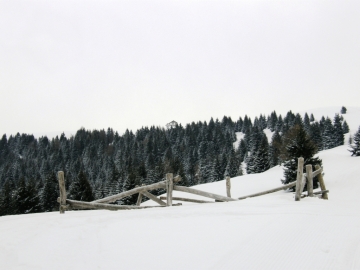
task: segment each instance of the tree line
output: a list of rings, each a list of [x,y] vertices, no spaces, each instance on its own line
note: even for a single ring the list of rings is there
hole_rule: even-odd
[[[37,139],[32,135],[18,133],[9,137],[4,134],[0,141],[0,215],[31,213],[57,210],[58,185],[56,175],[56,171],[64,171],[69,198],[88,201],[119,193],[143,184],[148,185],[162,180],[167,172],[171,172],[182,177],[181,185],[190,186],[222,180],[226,176],[233,177],[243,175],[245,166],[247,174],[263,172],[274,166],[285,164],[284,183],[294,180],[294,163],[299,154],[306,155],[304,164],[321,164],[321,160],[313,159],[313,155],[318,151],[335,147],[344,144],[344,135],[350,129],[340,114],[336,114],[333,120],[323,117],[318,121],[306,113],[303,117],[290,111],[283,117],[274,111],[269,116],[261,115],[253,120],[247,116],[234,121],[229,117],[224,116],[222,120],[216,120],[193,122],[184,126],[176,124],[168,129],[153,126],[141,128],[135,132],[127,130],[121,135],[111,129],[90,131],[82,128],[69,138],[62,134],[50,140],[45,136]],[[137,196],[133,195],[115,202],[119,204],[136,204]],[[269,129],[273,134],[270,143],[265,133],[264,129]],[[152,193],[157,196],[165,190],[157,190]],[[242,139],[238,142],[237,137],[242,135]]]

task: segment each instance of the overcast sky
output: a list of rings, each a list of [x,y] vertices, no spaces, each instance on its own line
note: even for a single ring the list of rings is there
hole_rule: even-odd
[[[274,110],[282,114],[291,109],[295,112],[319,107],[336,106],[360,106],[360,1],[337,0],[333,1],[262,1],[258,0],[240,1],[135,1],[6,1],[0,0],[0,134],[29,133],[33,134],[75,131],[82,127],[92,130],[111,127],[121,135],[128,128],[134,131],[143,126],[164,126],[173,119],[181,124],[231,116],[233,121],[246,114],[253,117],[262,113],[268,115]]]

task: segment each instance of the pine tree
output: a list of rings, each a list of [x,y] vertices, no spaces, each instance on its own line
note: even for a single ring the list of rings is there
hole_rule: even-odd
[[[310,122],[314,122],[315,120],[313,113],[311,113],[310,118]]]
[[[304,127],[308,135],[310,134],[310,127],[311,129],[310,125],[310,121],[309,117],[307,113],[305,113],[304,120]]]
[[[227,169],[228,171],[226,176],[234,177],[240,175],[242,175],[242,172],[240,166],[240,161],[238,157],[236,155],[234,148],[232,148],[232,149],[229,156],[228,160]]]
[[[12,186],[10,183],[10,181],[6,181],[1,191],[0,196],[0,216],[9,215],[15,214],[13,192]]]
[[[237,151],[240,161],[241,162],[243,162],[247,152],[247,147],[244,139],[241,139],[240,143],[239,141],[239,145]]]
[[[255,152],[254,165],[254,173],[260,173],[265,171],[269,169],[270,168],[269,151],[269,146],[268,141],[266,135],[263,135],[259,146],[256,153]]]
[[[342,106],[341,110],[341,114],[346,114],[347,110],[346,107]]]
[[[42,207],[41,203],[39,190],[39,186],[35,181],[31,179],[28,183],[27,186],[27,190],[29,194],[29,199],[28,204],[29,208],[26,213],[37,213],[42,211]],[[55,202],[57,202],[56,199]]]
[[[353,144],[350,145],[351,149],[349,151],[352,153],[351,156],[360,156],[360,125],[358,129],[358,130],[354,135],[353,140]]]
[[[133,189],[136,187],[136,175],[131,171],[130,171],[123,184],[123,192],[126,191]],[[137,201],[137,194],[122,198],[121,200],[122,202],[127,205],[135,205]]]
[[[41,195],[40,197],[43,211],[47,212],[56,210],[58,209],[58,205],[57,200],[59,192],[58,189],[57,181],[56,177],[54,173],[47,175],[44,185],[44,186],[41,191]]]
[[[273,167],[281,164],[280,154],[282,146],[282,139],[278,131],[276,130],[273,135],[272,138],[270,147],[269,152],[269,156],[270,167]]]
[[[316,146],[318,151],[322,150],[323,148],[323,140],[321,132],[321,130],[320,126],[318,122],[314,122],[310,127],[310,138]]]
[[[329,118],[325,118],[327,119],[324,122],[324,131],[322,135],[322,140],[323,148],[324,150],[334,148],[336,145],[336,139],[334,135],[335,133],[334,128],[330,119]]]
[[[77,177],[72,183],[70,187],[69,193],[69,197],[74,200],[82,201],[86,201],[89,202],[94,200],[94,198],[91,185],[88,181],[86,176],[83,170],[81,170],[77,176]]]
[[[343,134],[345,134],[349,132],[349,130],[350,132],[349,127],[346,121],[344,121],[342,126],[343,132]]]
[[[336,114],[334,118],[334,136],[335,146],[345,145],[344,144],[344,132],[342,126],[342,122],[338,114]]]
[[[309,164],[313,165],[313,170],[315,170],[315,165],[321,165],[322,161],[318,158],[313,157],[317,151],[316,147],[310,139],[301,125],[296,125],[287,132],[284,137],[284,143],[286,146],[286,151],[285,156],[287,157],[284,166],[284,175],[285,179],[281,180],[283,184],[287,184],[296,180],[297,174],[297,166],[299,157],[304,157],[304,167]],[[317,183],[314,179],[314,187],[317,187]]]
[[[260,153],[258,151],[262,140],[264,135],[266,137],[265,133],[261,130],[260,130],[255,126],[252,131],[249,142],[250,153],[246,160],[246,164],[247,164],[246,170],[248,174],[254,173],[258,171],[255,167],[259,164],[256,164],[257,155]]]
[[[23,214],[25,213],[27,209],[27,205],[26,202],[29,198],[26,188],[25,178],[21,178],[15,193],[14,200],[14,210],[15,214]]]

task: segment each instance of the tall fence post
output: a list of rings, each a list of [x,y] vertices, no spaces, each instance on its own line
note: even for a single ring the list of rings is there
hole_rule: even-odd
[[[323,177],[321,171],[318,175],[318,180],[322,191],[326,191],[326,189]],[[322,199],[328,200],[328,194],[326,193],[322,193]],[[315,165],[316,170],[319,170],[321,167],[319,165]]]
[[[65,213],[66,203],[66,191],[65,186],[64,173],[63,171],[59,171],[58,174],[58,178],[60,193],[60,204],[59,211],[60,209],[60,214],[64,214]]]
[[[296,188],[295,201],[300,201],[302,190],[302,183],[303,173],[304,159],[305,158],[302,157],[298,158],[298,166],[297,173]]]
[[[313,197],[313,176],[312,165],[310,164],[308,165],[306,165],[307,184],[307,189],[308,195],[309,197]]]
[[[172,201],[173,185],[173,174],[171,173],[167,173],[166,176],[166,183],[167,197],[167,201],[166,206],[172,206]]]
[[[229,176],[227,176],[226,179],[226,187],[227,197],[231,197],[231,180]]]

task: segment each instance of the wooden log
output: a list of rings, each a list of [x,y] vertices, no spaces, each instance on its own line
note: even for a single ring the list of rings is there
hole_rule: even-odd
[[[313,176],[312,165],[310,164],[308,165],[306,165],[306,169],[307,183],[307,189],[308,195],[309,197],[313,197]]]
[[[329,190],[321,190],[323,191],[318,191],[313,193],[314,195],[318,195],[322,194],[329,193]]]
[[[230,178],[228,175],[226,178],[226,187],[227,197],[231,197],[231,191],[230,193],[231,189],[231,183]]]
[[[296,186],[295,201],[300,201],[302,190],[301,191],[302,187],[303,172],[304,160],[302,157],[298,158],[298,164],[297,175]]]
[[[167,204],[159,199],[154,195],[146,191],[142,191],[141,193],[145,196],[154,201],[163,206],[166,206]]]
[[[59,171],[58,174],[58,178],[60,193],[60,206],[59,208],[60,214],[64,214],[65,213],[66,205],[66,190],[65,186],[64,173],[63,171]]]
[[[171,173],[167,173],[166,176],[167,185],[166,183],[167,196],[167,200],[166,205],[168,206],[172,206],[172,201],[173,185],[173,174]]]
[[[173,189],[175,190],[189,193],[206,197],[218,200],[225,201],[235,201],[238,199],[235,199],[219,195],[203,191],[187,187],[174,185]]]
[[[215,203],[211,201],[200,200],[185,198],[179,197],[174,197],[171,199],[178,201],[192,202],[195,203]],[[166,197],[160,197],[161,200],[165,200],[168,198]]]
[[[144,191],[153,190],[155,189],[166,188],[166,184],[165,186],[166,181],[160,181],[162,182],[155,183],[150,185],[138,187],[131,190],[107,197],[93,201],[95,203],[105,203],[114,202],[125,197],[130,196],[137,193]]]
[[[323,177],[321,173],[318,174],[318,179],[320,186],[321,190],[323,191],[327,190],[326,189]],[[323,193],[322,195],[322,199],[328,200],[328,195],[327,193]],[[320,170],[322,168],[319,165],[315,165],[316,171]]]
[[[265,191],[249,195],[238,198],[238,200],[242,200],[248,198],[255,197],[259,196],[264,195],[275,192],[282,190],[284,190],[295,186],[296,184],[297,186],[297,180],[286,185],[280,187]]]
[[[313,178],[315,178],[318,174],[322,173],[322,169],[321,166],[319,170],[318,168],[317,170],[313,172]],[[316,169],[316,166],[315,167]]]
[[[321,191],[313,192],[313,195],[320,195],[321,193],[321,195],[329,192],[329,190],[323,190],[325,191]],[[303,198],[308,197],[308,195],[304,194],[300,197]]]
[[[118,210],[122,210],[141,209],[159,207],[166,207],[161,205],[155,206],[143,206],[123,205],[117,205],[101,203],[89,202],[78,201],[72,200],[67,199],[66,202],[67,203],[74,209],[95,209],[114,210],[112,211]]]
[[[139,192],[137,201],[136,205],[139,206],[141,204],[142,200],[142,196],[143,196],[141,192],[140,194]]]

